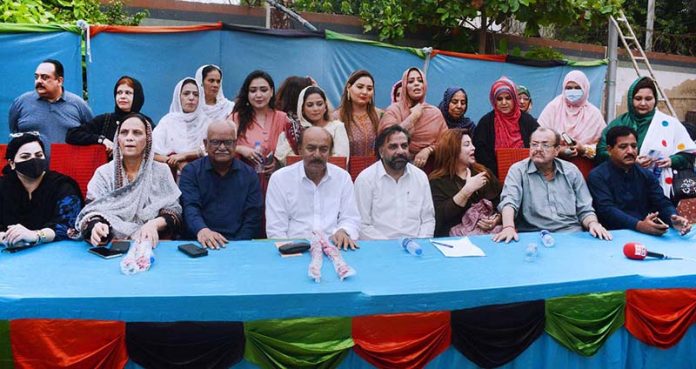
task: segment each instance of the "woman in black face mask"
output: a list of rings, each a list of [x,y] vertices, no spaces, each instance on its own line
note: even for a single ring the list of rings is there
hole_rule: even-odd
[[[68,229],[72,228],[76,218],[83,205],[81,193],[77,183],[70,177],[48,170],[48,162],[44,155],[44,146],[40,139],[38,132],[26,132],[12,135],[12,139],[7,146],[6,157],[8,164],[3,170],[3,175],[0,179],[0,240],[7,245],[35,244],[68,238]]]

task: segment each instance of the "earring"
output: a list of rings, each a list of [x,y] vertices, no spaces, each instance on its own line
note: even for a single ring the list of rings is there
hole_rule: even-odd
[[[347,100],[350,101],[351,101],[351,96],[349,92],[347,95]]]

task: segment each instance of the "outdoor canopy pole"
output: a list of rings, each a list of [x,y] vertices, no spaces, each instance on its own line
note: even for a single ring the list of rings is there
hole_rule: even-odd
[[[606,106],[605,117],[607,122],[612,121],[616,116],[616,84],[617,74],[618,52],[618,32],[613,22],[609,21],[608,24],[608,41],[607,50],[608,66],[606,84]]]
[[[299,15],[297,13],[274,0],[266,0],[266,2],[280,11],[286,14],[301,24],[306,28],[312,31],[318,31],[318,29]]]

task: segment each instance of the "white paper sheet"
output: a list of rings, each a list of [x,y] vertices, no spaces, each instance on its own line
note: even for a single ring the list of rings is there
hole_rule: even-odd
[[[445,257],[483,257],[485,254],[482,249],[473,244],[467,237],[464,237],[459,239],[441,240],[429,240]],[[452,247],[445,246],[447,245],[452,246]]]

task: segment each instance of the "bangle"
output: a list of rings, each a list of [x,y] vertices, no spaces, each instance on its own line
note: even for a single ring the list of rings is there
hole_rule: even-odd
[[[36,231],[37,240],[36,240],[35,244],[37,244],[37,245],[45,242],[46,238],[46,236],[45,232],[41,229],[41,230]]]

